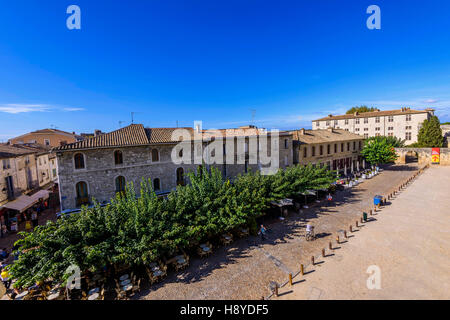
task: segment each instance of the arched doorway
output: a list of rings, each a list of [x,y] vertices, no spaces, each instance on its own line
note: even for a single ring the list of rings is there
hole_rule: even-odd
[[[79,206],[86,204],[89,204],[89,199],[87,183],[83,181],[76,183],[76,205]]]
[[[176,183],[178,185],[185,185],[184,176],[184,169],[180,167],[181,168],[177,168],[176,173],[176,180],[177,178]]]
[[[125,192],[126,181],[124,177],[122,176],[118,176],[115,180],[116,192],[119,193]]]

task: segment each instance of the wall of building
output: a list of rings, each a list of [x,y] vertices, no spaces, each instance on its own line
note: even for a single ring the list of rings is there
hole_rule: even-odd
[[[102,148],[80,151],[69,151],[57,153],[57,161],[62,210],[73,208],[77,207],[76,194],[76,184],[82,180],[88,185],[89,198],[93,197],[101,203],[110,201],[116,194],[116,188],[115,179],[119,176],[123,176],[127,182],[132,182],[139,193],[141,180],[160,178],[161,191],[169,191],[175,188],[177,184],[177,178],[176,174],[177,168],[182,167],[185,173],[192,171],[196,171],[199,165],[194,163],[184,164],[177,164],[173,163],[171,155],[174,145],[166,145],[112,148]],[[221,172],[225,173],[224,166],[226,166],[226,177],[231,178],[240,173],[251,170],[255,171],[261,168],[258,163],[252,164],[249,160],[248,156],[243,158],[243,163],[238,164],[236,156],[233,164],[214,164]],[[279,167],[284,168],[293,164],[292,136],[280,137],[280,147],[278,157]],[[83,153],[85,161],[85,169],[74,169],[74,157],[75,153]],[[122,150],[123,164],[119,165],[114,164],[114,150]],[[151,162],[151,151],[155,147],[159,152],[159,162]],[[191,149],[192,159],[194,155],[194,145]],[[268,148],[272,147],[268,138]],[[248,162],[246,166],[246,157]]]
[[[56,133],[29,133],[9,140],[11,144],[35,143],[43,145],[46,145],[46,140],[49,140],[50,146],[55,147],[60,146],[62,142],[65,143],[71,143],[76,142],[76,138],[73,136],[64,134]]]
[[[390,132],[394,136],[404,140],[406,139],[406,132],[411,133],[411,139],[406,141],[407,145],[418,141],[417,138],[422,122],[430,117],[431,113],[420,113],[418,114],[411,114],[411,120],[407,120],[406,114],[396,115],[393,116],[393,121],[389,123],[389,116],[381,116],[377,117],[373,116],[366,118],[357,118],[338,120],[333,120],[331,117],[330,120],[313,121],[313,130],[320,129],[326,129],[330,127],[344,129],[357,134],[368,137],[372,137],[378,134],[382,136],[389,136]],[[389,130],[389,128],[393,128],[393,130]],[[359,124],[357,123],[359,119]]]

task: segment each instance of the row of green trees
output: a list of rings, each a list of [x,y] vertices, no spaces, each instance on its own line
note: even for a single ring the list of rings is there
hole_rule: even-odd
[[[189,172],[190,184],[186,186],[180,186],[165,199],[158,198],[152,189],[150,181],[142,181],[140,195],[136,196],[133,185],[129,185],[124,194],[115,198],[107,206],[101,207],[97,202],[93,208],[84,207],[80,213],[37,227],[32,233],[21,233],[22,238],[16,242],[21,253],[9,271],[17,281],[16,286],[24,287],[49,278],[58,281],[64,281],[68,275],[64,271],[72,264],[79,266],[81,270],[94,272],[105,267],[122,266],[138,267],[196,246],[201,242],[244,225],[256,231],[256,219],[266,213],[271,201],[294,196],[308,189],[319,189],[328,188],[335,178],[336,174],[324,168],[317,168],[310,165],[305,167],[301,166],[293,166],[269,176],[261,175],[258,171],[237,176],[233,181],[223,179],[219,170],[213,168],[209,171],[202,167],[196,174]]]

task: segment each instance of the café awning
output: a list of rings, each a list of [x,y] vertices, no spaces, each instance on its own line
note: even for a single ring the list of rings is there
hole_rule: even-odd
[[[25,195],[21,195],[21,196],[16,199],[16,200],[9,202],[1,207],[2,208],[10,209],[20,211],[18,212],[23,212],[34,205],[37,201],[38,200],[34,200],[32,197]]]
[[[37,202],[40,200],[38,199],[48,199],[49,197],[49,191],[47,190],[41,190],[36,193],[30,196],[32,198]]]

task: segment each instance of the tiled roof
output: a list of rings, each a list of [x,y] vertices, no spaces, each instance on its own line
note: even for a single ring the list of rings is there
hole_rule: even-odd
[[[432,110],[433,109],[419,110],[412,110],[408,108],[404,108],[404,109],[393,110],[379,111],[360,113],[355,115],[355,114],[336,115],[334,116],[332,115],[312,121],[338,120],[358,118],[363,118],[383,116],[392,116],[399,115],[414,114],[427,113],[427,112]]]
[[[188,127],[184,127],[180,128],[145,128],[145,131],[147,135],[149,144],[168,143],[172,143],[180,141],[179,139],[172,139],[172,134],[175,130],[180,129],[188,130],[192,137],[193,131],[193,129]]]
[[[146,131],[142,124],[132,124],[128,126],[114,131],[73,143],[68,144],[54,148],[53,151],[75,150],[82,149],[101,148],[105,147],[128,146],[144,145],[149,144],[149,140],[147,136]]]
[[[364,139],[363,136],[352,133],[342,129],[332,129],[332,132],[328,129],[320,129],[316,130],[304,130],[304,134],[302,134],[302,130],[291,131],[294,141],[298,141],[305,144],[324,143],[345,141],[354,140],[359,140]]]
[[[31,154],[36,152],[36,150],[33,151],[33,150],[11,146],[10,145],[0,144],[0,159],[3,158],[11,158],[16,157],[22,155]]]

